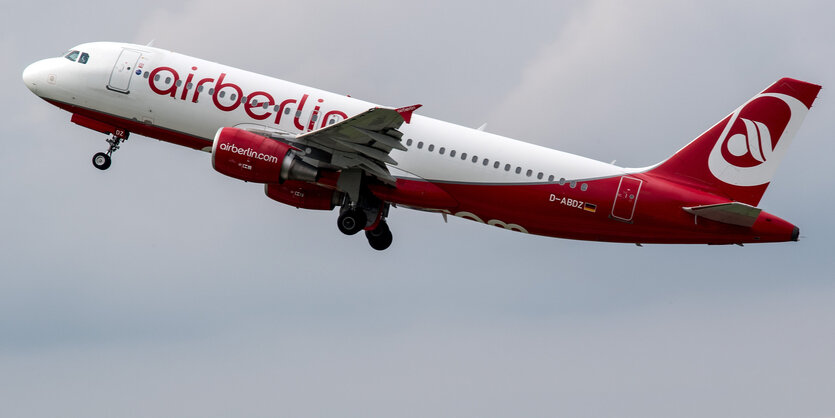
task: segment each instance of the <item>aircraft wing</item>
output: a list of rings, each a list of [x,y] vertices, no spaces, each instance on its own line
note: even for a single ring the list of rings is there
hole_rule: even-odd
[[[301,145],[308,145],[330,154],[330,161],[326,162],[340,169],[360,169],[386,183],[393,185],[396,181],[387,169],[386,164],[397,165],[396,161],[389,155],[392,149],[407,150],[401,142],[402,134],[398,129],[402,124],[410,122],[412,112],[421,107],[421,104],[400,108],[373,108],[329,126],[297,136],[291,140]]]

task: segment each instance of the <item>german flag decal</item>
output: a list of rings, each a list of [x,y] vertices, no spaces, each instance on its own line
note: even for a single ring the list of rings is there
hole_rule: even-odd
[[[594,204],[589,203],[585,203],[583,209],[588,212],[592,212],[592,213],[596,212],[596,205]]]

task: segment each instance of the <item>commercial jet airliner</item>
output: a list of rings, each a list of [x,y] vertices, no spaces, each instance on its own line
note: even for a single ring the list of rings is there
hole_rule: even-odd
[[[99,41],[76,46],[62,56],[34,62],[23,71],[24,84],[40,98],[71,113],[71,122],[107,135],[108,151],[94,154],[93,165],[102,171],[110,167],[113,154],[132,133],[211,153],[214,170],[240,180],[264,184],[265,195],[279,202],[304,209],[329,210],[340,207],[336,226],[348,236],[363,230],[371,247],[384,251],[393,241],[387,221],[391,206],[452,215],[519,232],[572,239],[632,243],[681,243],[732,244],[797,241],[799,228],[756,207],[821,87],[791,78],[779,79],[667,159],[650,167],[629,169],[422,116],[415,113],[421,106],[387,107],[149,46]]]

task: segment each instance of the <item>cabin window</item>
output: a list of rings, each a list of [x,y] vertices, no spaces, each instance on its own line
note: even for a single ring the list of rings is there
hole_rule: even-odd
[[[285,115],[289,115],[292,111],[292,109],[288,107],[284,110]]]
[[[555,178],[554,175],[549,175],[548,180],[548,182],[553,182]]]
[[[80,58],[79,56],[78,62],[82,64],[86,64],[87,63],[89,58],[89,54],[87,53],[81,53]]]
[[[476,163],[478,161],[478,157],[477,156],[473,156],[471,160],[473,162],[471,163]]]
[[[147,79],[149,78],[149,72],[147,71],[145,71],[143,75],[144,78]]]
[[[157,82],[160,80],[160,75],[158,74],[157,73],[154,77],[154,81]]]
[[[456,153],[456,150],[451,150],[449,155],[451,156],[449,157],[455,157]]]
[[[69,60],[74,62],[77,60],[79,53],[79,51],[71,51],[65,55],[65,58]]]
[[[506,164],[504,168],[505,171],[509,172],[511,168],[511,165],[510,164]]]
[[[417,145],[418,150],[419,149],[422,149],[424,143],[421,141],[419,141]]]
[[[264,102],[263,106],[261,107],[264,109],[268,109],[269,105],[269,103],[268,102]]]
[[[230,96],[230,100],[234,102],[235,100],[236,102],[237,95],[234,93],[233,92]]]
[[[444,147],[440,147],[439,150],[439,154],[443,155],[445,153],[445,149]]]
[[[411,146],[413,142],[413,141],[410,137],[408,140],[407,138],[406,144],[407,146]]]
[[[528,169],[526,172],[526,176],[529,177],[531,177],[533,172],[531,169]]]
[[[241,98],[241,102],[239,103],[244,104],[247,102],[247,96],[242,96]]]
[[[187,82],[186,89],[188,90],[192,90],[193,88],[193,83],[189,82],[188,84]]]
[[[182,80],[180,80],[178,79],[175,83],[176,87],[180,87],[182,84]]]
[[[517,166],[515,170],[516,175],[517,174],[520,174],[522,170],[522,168],[518,166]]]
[[[208,92],[209,95],[214,95],[214,88],[210,88]]]
[[[275,105],[273,108],[274,113],[275,112],[278,112],[279,108],[279,105]]]
[[[166,77],[165,82],[165,84],[170,84],[172,80],[172,78],[170,77]]]
[[[433,151],[435,146],[433,145],[435,144],[430,144],[428,147],[428,151],[432,152]]]
[[[577,184],[577,182],[575,181],[573,181],[569,183],[570,188],[576,188]]]
[[[537,175],[537,179],[541,180],[544,176],[545,175],[541,172],[540,171]]]
[[[467,153],[462,153],[460,158],[462,159],[460,160],[466,160],[467,156]]]
[[[564,178],[560,178],[559,183],[560,185],[564,185],[566,183],[566,179]]]
[[[580,187],[581,191],[584,191],[588,190],[588,184],[584,183],[580,185],[582,186]]]
[[[500,163],[499,161],[495,161],[493,165],[494,169],[498,169],[500,167]]]

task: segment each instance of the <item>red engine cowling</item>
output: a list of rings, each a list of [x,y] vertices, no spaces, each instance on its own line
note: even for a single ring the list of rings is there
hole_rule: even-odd
[[[303,209],[324,210],[333,210],[342,194],[337,191],[301,181],[288,180],[280,184],[265,184],[265,194],[272,199],[282,203]]]
[[[294,148],[282,142],[272,139],[241,129],[227,127],[219,129],[215,137],[212,150],[212,162],[215,170],[228,176],[249,182],[264,183],[278,183],[288,180],[315,181],[318,173],[316,168],[302,161],[289,151]]]

